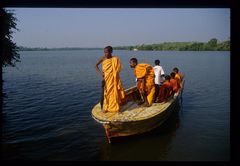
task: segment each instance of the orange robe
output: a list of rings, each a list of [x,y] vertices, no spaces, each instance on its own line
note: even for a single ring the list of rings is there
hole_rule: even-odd
[[[158,96],[157,101],[158,102],[160,103],[165,101],[171,96],[173,88],[171,82],[167,81],[165,81],[161,87],[160,87]]]
[[[180,88],[180,84],[178,83],[176,79],[171,78],[170,81],[171,85],[172,83],[173,91],[177,93],[178,92]]]
[[[181,81],[182,81],[184,76],[183,75],[182,73],[178,72],[178,74],[180,77]]]
[[[177,73],[175,73],[175,79],[178,83],[180,86],[181,89],[181,76]]]
[[[138,81],[137,83],[137,87],[139,90],[140,91],[145,91],[147,96],[148,103],[151,105],[153,102],[155,90],[155,85],[154,80],[155,76],[153,67],[148,64],[138,64],[135,68],[134,73]],[[143,78],[145,83],[143,85],[141,81]]]
[[[105,83],[104,90],[104,96],[103,109],[106,111],[113,112],[117,112],[120,110],[120,106],[123,102],[125,97],[124,91],[119,75],[120,70],[121,72],[121,63],[119,58],[114,56],[112,58],[106,59],[102,62],[102,70],[104,74],[104,79]]]

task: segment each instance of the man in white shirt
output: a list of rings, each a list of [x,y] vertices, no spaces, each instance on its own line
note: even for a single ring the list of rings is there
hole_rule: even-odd
[[[165,74],[163,69],[161,65],[160,67],[160,60],[155,60],[154,72],[155,74],[155,94],[154,101],[155,101],[157,96],[158,96],[160,86],[163,84],[164,78],[164,74]]]

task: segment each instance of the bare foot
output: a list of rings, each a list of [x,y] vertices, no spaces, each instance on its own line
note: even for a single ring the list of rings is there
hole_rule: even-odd
[[[143,107],[149,107],[151,106],[147,103],[145,103],[144,102]]]

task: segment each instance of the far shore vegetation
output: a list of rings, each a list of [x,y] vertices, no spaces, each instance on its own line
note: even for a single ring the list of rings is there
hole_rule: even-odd
[[[163,51],[230,51],[230,39],[220,42],[215,38],[214,38],[212,39],[211,39],[207,42],[167,42],[156,44],[150,44],[144,45],[146,44],[131,46],[126,46],[114,47],[114,49],[121,50],[132,50],[136,51],[141,50]]]
[[[27,47],[19,46],[19,51],[45,51],[60,50],[98,50],[103,48],[89,48],[73,47],[69,47],[55,48],[51,48],[35,47]]]
[[[215,37],[207,42],[165,42],[157,44],[144,44],[132,46],[122,46],[112,47],[116,50],[129,50],[138,51],[142,50],[157,51],[230,51],[230,39],[225,41],[219,42]],[[19,46],[19,50],[22,51],[42,51],[61,50],[99,50],[103,48],[89,48],[73,47],[53,48],[47,48],[37,47],[31,48],[27,47]]]

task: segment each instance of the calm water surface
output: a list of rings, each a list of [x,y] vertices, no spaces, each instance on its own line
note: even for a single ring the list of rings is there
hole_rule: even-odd
[[[101,77],[95,72],[94,65],[102,54],[102,50],[84,50],[80,51],[32,51],[20,52],[21,61],[15,68],[7,67],[3,69],[3,92],[8,95],[4,99],[2,125],[2,146],[3,158],[8,159],[43,160],[139,160],[186,161],[215,161],[230,160],[230,52],[194,52],[154,51],[114,51],[113,53],[120,57],[123,67],[121,77],[124,89],[134,85],[135,78],[128,62],[131,57],[136,57],[141,62],[148,63],[154,65],[154,59],[160,59],[165,72],[169,74],[173,67],[178,67],[185,75],[185,87],[179,107],[165,124],[152,132],[136,137],[120,140],[112,144],[108,144],[103,127],[91,118],[91,108],[98,102],[101,95]]]

